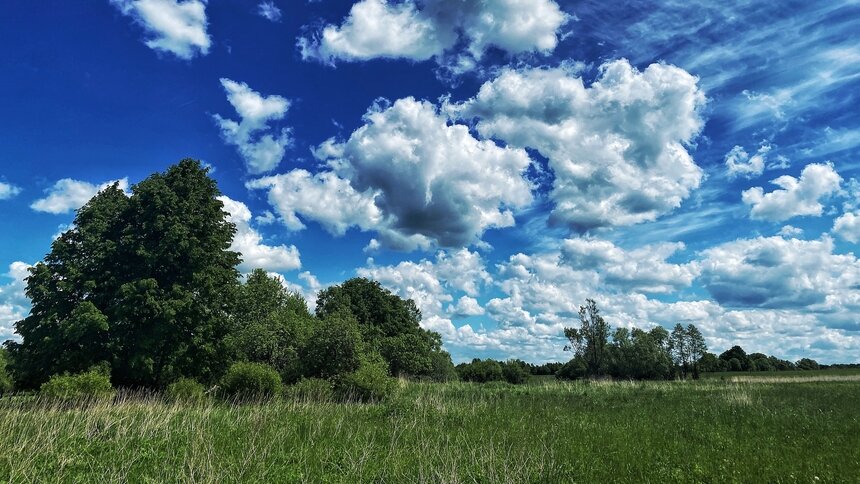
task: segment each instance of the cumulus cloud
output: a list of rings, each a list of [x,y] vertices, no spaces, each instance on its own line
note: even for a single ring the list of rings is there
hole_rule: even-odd
[[[833,253],[833,240],[825,236],[819,240],[808,241],[779,237],[744,239],[723,244],[703,251],[701,280],[704,286],[717,302],[725,306],[784,309],[801,308],[810,311],[824,312],[849,311],[860,303],[860,263],[853,254],[842,255]]]
[[[860,242],[860,211],[855,212],[846,212],[835,220],[833,228],[833,232],[843,239],[850,242],[855,243]]]
[[[258,14],[268,20],[273,22],[277,22],[281,20],[282,16],[281,10],[277,7],[273,1],[262,1],[258,6]]]
[[[502,139],[511,146],[536,149],[548,159],[555,178],[550,196],[555,203],[550,221],[583,233],[602,227],[629,225],[652,220],[678,207],[700,183],[703,175],[685,148],[700,131],[703,123],[699,113],[706,99],[697,85],[697,78],[674,66],[654,63],[641,72],[622,59],[601,65],[599,78],[588,87],[573,71],[563,68],[504,69],[497,78],[484,84],[475,98],[447,108],[462,117],[477,119],[477,130],[484,136]]]
[[[451,314],[456,318],[463,318],[473,316],[479,316],[485,314],[485,310],[481,306],[477,300],[469,296],[464,295],[459,299],[455,305],[450,305],[446,311]]]
[[[563,262],[581,270],[593,270],[597,272],[604,283],[630,290],[658,293],[668,293],[691,285],[698,273],[698,265],[694,262],[679,264],[668,263],[667,259],[686,247],[682,242],[647,245],[627,252],[608,241],[591,239],[567,239],[562,245]]]
[[[331,64],[338,60],[357,61],[378,58],[399,58],[420,61],[432,58],[459,71],[471,69],[490,47],[498,48],[511,55],[531,52],[548,53],[555,49],[559,41],[559,31],[569,18],[553,0],[507,0],[464,2],[459,0],[407,0],[400,2],[381,0],[361,0],[353,5],[349,14],[340,25],[327,25],[310,36],[298,40],[304,59],[314,58]]]
[[[302,170],[249,182],[249,188],[268,188],[270,201],[288,227],[298,229],[304,227],[297,214],[317,221],[338,236],[351,226],[377,231],[380,244],[391,248],[407,250],[434,246],[455,247],[477,243],[486,228],[514,226],[513,210],[528,205],[532,199],[530,184],[522,176],[531,161],[524,150],[499,146],[492,141],[474,139],[466,126],[451,123],[429,102],[404,98],[387,107],[377,104],[364,115],[364,123],[344,143],[331,140],[315,150],[316,155],[322,157],[331,170],[313,176]]]
[[[777,234],[786,237],[797,237],[803,234],[803,229],[789,225],[784,225]]]
[[[0,286],[0,341],[4,341],[14,336],[14,323],[24,318],[29,311],[30,303],[25,294],[25,290],[26,284],[25,280],[29,275],[28,269],[30,265],[23,262],[17,261],[10,264],[8,272],[2,276],[13,280]]]
[[[251,226],[252,214],[245,204],[225,196],[217,198],[224,204],[224,209],[228,214],[228,220],[236,225],[237,231],[234,237],[230,250],[239,252],[242,258],[242,262],[239,267],[240,271],[248,272],[258,267],[270,272],[295,270],[301,267],[299,251],[295,246],[271,246],[264,244],[262,235]]]
[[[770,182],[781,188],[765,194],[762,187],[754,187],[744,191],[741,196],[744,203],[751,206],[750,217],[757,220],[781,221],[798,216],[820,216],[823,211],[821,200],[838,192],[842,179],[834,169],[831,163],[825,164],[809,164],[802,171],[799,179],[788,175],[781,176]]]
[[[291,230],[300,230],[306,227],[297,214],[320,223],[331,234],[341,236],[352,226],[357,226],[364,230],[369,230],[381,223],[383,216],[374,203],[374,196],[370,191],[362,192],[356,191],[347,180],[340,178],[332,172],[325,172],[313,175],[305,170],[297,169],[288,173],[256,179],[245,184],[248,189],[268,190],[268,200],[279,215],[281,222]]]
[[[259,174],[268,172],[276,168],[283,158],[286,149],[292,142],[291,133],[288,128],[275,129],[269,126],[271,122],[283,119],[290,105],[290,101],[279,95],[264,96],[250,88],[247,84],[223,78],[220,81],[227,94],[228,100],[241,118],[239,122],[225,118],[217,114],[213,116],[220,128],[225,141],[237,147],[239,153],[245,161],[249,174]]]
[[[750,178],[762,174],[765,168],[766,156],[772,150],[772,146],[764,142],[752,156],[745,151],[743,147],[736,145],[726,154],[725,163],[729,177],[734,178],[740,176]]]
[[[127,191],[129,186],[127,178],[107,182],[100,185],[95,185],[87,182],[66,178],[58,181],[51,187],[45,190],[46,196],[33,202],[30,207],[36,211],[57,214],[68,213],[78,209],[84,205],[100,191],[116,183],[121,190]]]
[[[130,17],[146,31],[147,37],[145,44],[154,50],[171,53],[182,59],[189,60],[200,54],[207,55],[212,41],[207,33],[206,0],[110,0],[113,5],[125,15]]]
[[[21,192],[21,188],[14,185],[8,183],[0,182],[0,200],[4,200],[12,198],[17,195]]]

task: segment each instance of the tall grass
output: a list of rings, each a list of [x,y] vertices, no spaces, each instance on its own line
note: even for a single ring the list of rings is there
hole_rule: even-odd
[[[819,482],[850,482],[860,476],[860,423],[857,412],[860,382],[747,383],[713,380],[697,382],[599,383],[545,381],[530,385],[448,383],[436,384],[401,383],[394,396],[384,403],[370,404],[319,402],[283,399],[239,405],[210,401],[194,404],[170,404],[157,395],[120,394],[114,402],[98,401],[70,406],[21,397],[0,399],[0,482],[476,482]]]

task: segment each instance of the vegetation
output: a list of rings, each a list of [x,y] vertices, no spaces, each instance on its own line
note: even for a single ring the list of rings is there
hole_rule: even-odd
[[[47,382],[42,385],[39,392],[42,397],[49,400],[72,402],[100,400],[112,398],[116,392],[112,386],[109,377],[103,369],[96,368],[88,371],[72,375],[65,374],[52,376]]]
[[[264,399],[272,398],[280,393],[282,386],[281,378],[277,371],[270,366],[261,363],[237,362],[232,365],[222,379],[221,388],[224,395],[232,401],[240,401]]]
[[[165,397],[168,402],[187,404],[201,403],[207,400],[206,390],[204,386],[195,380],[187,378],[181,378],[172,383],[166,388]]]
[[[324,403],[279,399],[262,404],[232,405],[219,402],[185,406],[163,403],[163,399],[120,395],[116,403],[104,402],[85,409],[72,407],[50,412],[26,399],[0,399],[0,480],[8,482],[583,482],[827,482],[845,482],[860,474],[860,422],[856,417],[856,397],[860,389],[860,381],[785,383],[735,383],[719,380],[648,382],[559,382],[552,380],[525,385],[453,383],[410,383],[399,386],[386,402],[372,404]]]

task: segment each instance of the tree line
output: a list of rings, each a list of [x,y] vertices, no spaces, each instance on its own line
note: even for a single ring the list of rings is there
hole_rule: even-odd
[[[734,347],[718,356],[708,352],[703,336],[694,325],[678,325],[670,332],[659,326],[649,330],[610,327],[592,299],[579,309],[579,326],[564,329],[572,359],[566,363],[529,364],[520,360],[476,360],[454,366],[437,333],[420,328],[421,312],[412,300],[400,298],[372,280],[357,277],[321,291],[312,312],[301,294],[286,290],[279,279],[258,268],[243,278],[237,269],[241,255],[229,250],[236,230],[225,212],[216,183],[198,161],[186,159],[160,173],[153,174],[126,193],[115,184],[104,189],[77,211],[72,228],[56,238],[44,260],[30,269],[25,292],[32,302],[31,314],[14,325],[21,341],[6,341],[0,352],[0,394],[14,387],[24,391],[48,386],[61,392],[74,381],[62,378],[80,375],[82,385],[97,385],[101,375],[108,387],[156,388],[238,387],[271,388],[302,383],[304,389],[332,388],[373,397],[385,394],[395,376],[442,381],[460,379],[465,381],[525,383],[531,375],[555,375],[560,378],[660,379],[697,377],[701,371],[759,371],[819,368],[818,362],[806,359],[793,363]]]

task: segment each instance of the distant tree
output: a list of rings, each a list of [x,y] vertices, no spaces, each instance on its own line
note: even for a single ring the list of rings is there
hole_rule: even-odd
[[[602,374],[606,365],[608,340],[610,332],[610,326],[601,316],[595,301],[591,299],[586,299],[586,306],[581,306],[579,312],[580,328],[564,328],[564,334],[571,344],[564,349],[574,351],[574,358],[581,357],[586,364],[586,376],[597,376]]]
[[[305,377],[332,378],[342,374],[354,372],[360,367],[362,355],[366,350],[358,323],[348,314],[341,313],[332,315],[321,321],[315,326],[308,342],[304,357]]]
[[[574,380],[586,377],[588,370],[586,360],[581,356],[576,356],[566,363],[556,372],[556,379]]]
[[[491,359],[483,360],[475,358],[469,363],[464,363],[457,365],[456,369],[461,379],[467,381],[479,383],[483,383],[495,381],[501,381],[504,377],[502,365],[497,361]]]
[[[719,366],[719,360],[715,354],[706,352],[699,358],[698,362],[699,370],[702,372],[713,372],[720,371]]]
[[[502,374],[505,381],[512,384],[519,384],[526,383],[530,376],[526,363],[520,360],[513,359],[502,363]]]
[[[694,379],[698,379],[700,370],[699,363],[700,360],[707,351],[707,346],[703,336],[696,326],[689,324],[686,329],[687,344],[687,348],[689,355],[689,361],[692,368]]]
[[[690,358],[690,351],[688,334],[684,327],[679,322],[674,328],[669,337],[669,346],[673,361],[680,372],[682,377],[686,379]]]
[[[300,294],[288,291],[277,277],[271,276],[261,269],[257,269],[250,273],[238,291],[233,323],[228,339],[228,346],[235,354],[235,359],[268,364],[277,370],[285,383],[294,383],[303,376],[302,355],[316,322],[308,310],[306,302]]]
[[[749,371],[751,367],[751,363],[747,354],[741,347],[736,345],[719,355],[719,359],[726,361],[729,365],[730,371]],[[735,359],[738,361],[737,365],[732,364],[731,359]],[[738,366],[740,367],[737,369],[733,369]]]
[[[796,368],[799,370],[819,370],[820,366],[818,362],[812,359],[808,358],[801,358],[796,364]]]
[[[12,368],[22,387],[36,388],[54,374],[83,372],[94,364],[104,361],[110,365],[113,382],[125,386],[161,386],[183,375],[211,382],[227,368],[229,355],[222,344],[229,329],[229,315],[237,285],[239,254],[228,250],[236,227],[227,221],[216,185],[199,162],[186,159],[162,173],[156,173],[134,187],[129,197],[115,184],[103,190],[78,211],[72,228],[56,239],[44,260],[32,268],[25,292],[32,302],[31,314],[15,326],[23,341],[6,343],[12,357]]]
[[[363,278],[354,278],[337,285],[332,286],[319,293],[316,307],[317,318],[324,319],[337,315],[347,315],[355,320],[369,349],[380,353],[389,366],[389,372],[393,375],[423,377],[430,376],[434,367],[434,360],[451,357],[441,349],[441,336],[437,333],[425,330],[420,325],[421,313],[412,299],[403,299],[382,287],[379,282]]]

